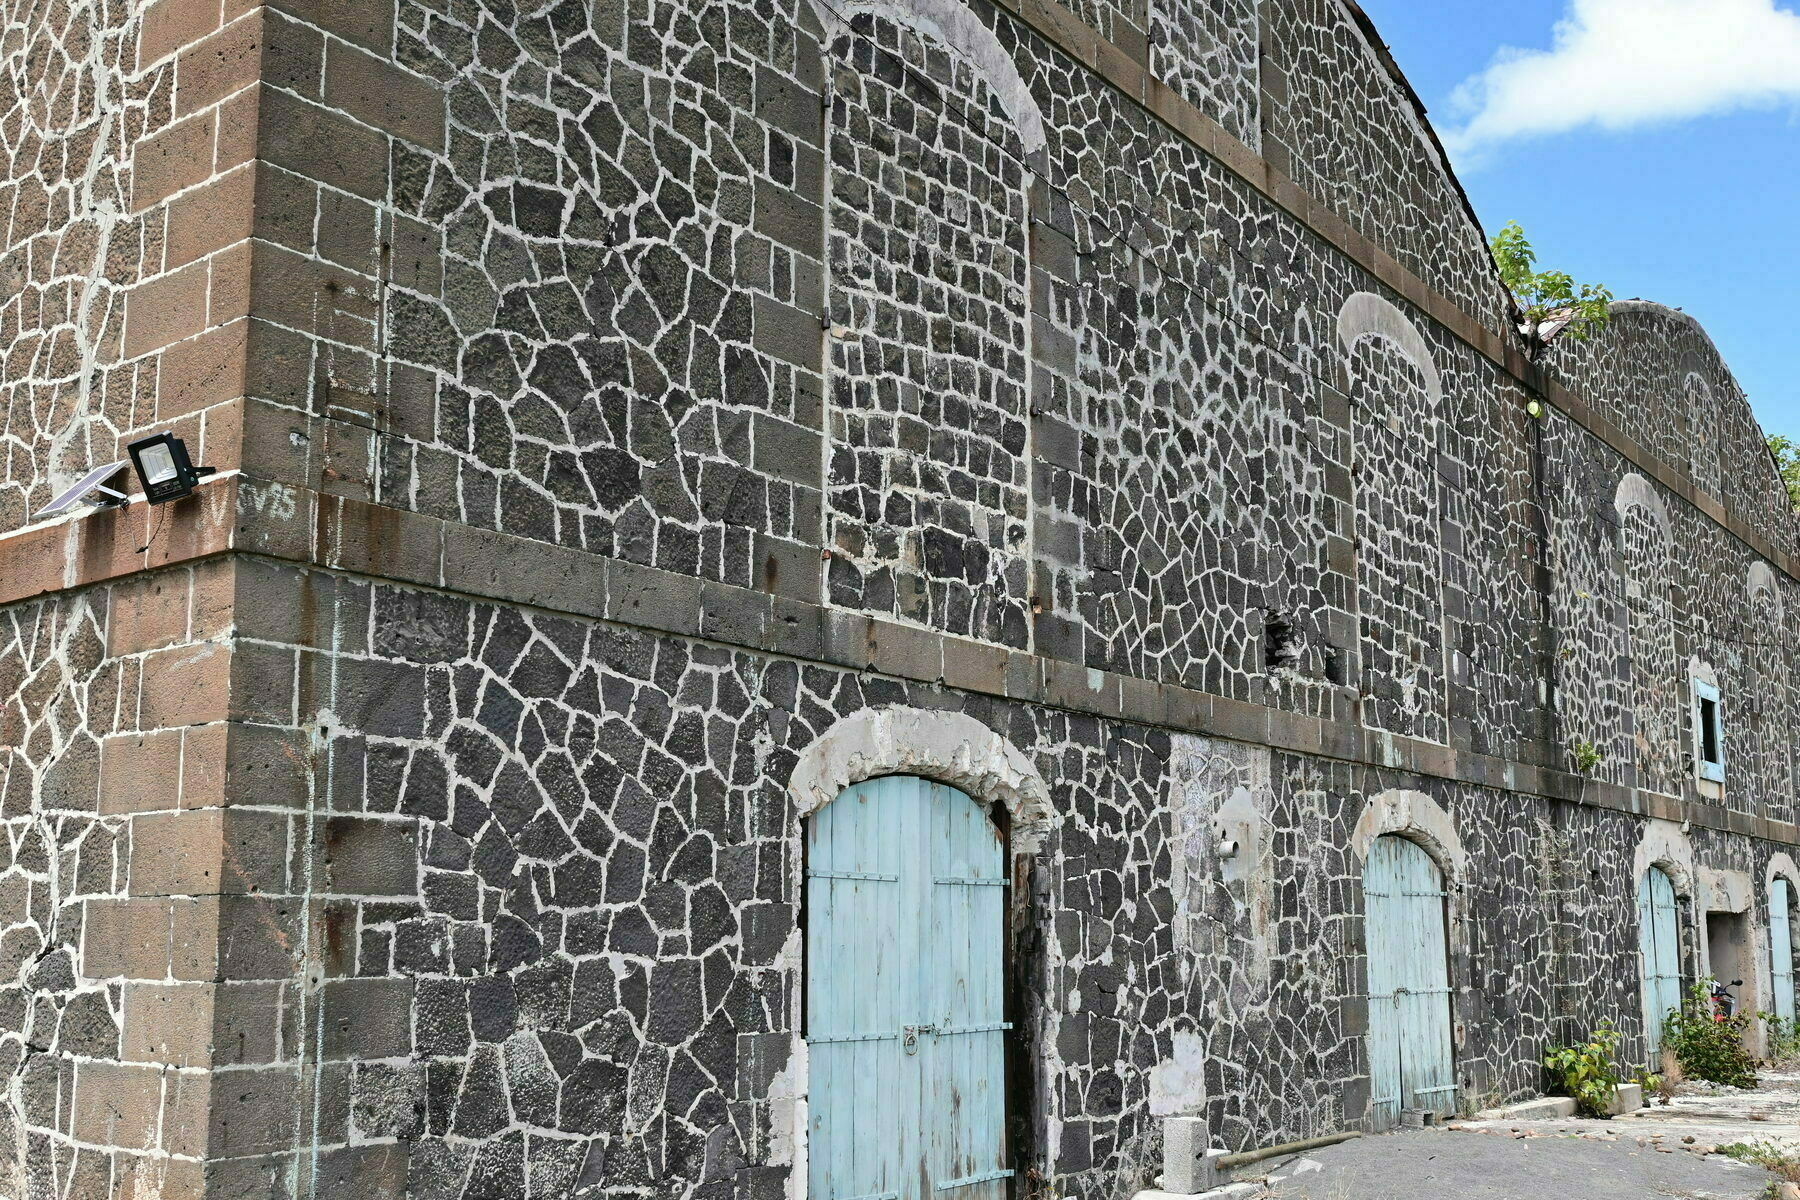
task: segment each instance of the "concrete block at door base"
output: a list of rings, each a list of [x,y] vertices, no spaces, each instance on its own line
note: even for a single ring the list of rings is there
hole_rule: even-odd
[[[1613,1103],[1608,1110],[1609,1116],[1617,1116],[1636,1111],[1644,1106],[1643,1090],[1641,1084],[1622,1084],[1617,1086]]]
[[[1483,1121],[1539,1119],[1555,1120],[1573,1116],[1575,1109],[1574,1099],[1566,1097],[1545,1097],[1499,1108],[1479,1111],[1471,1119]]]
[[[1160,1190],[1145,1190],[1134,1194],[1133,1200],[1178,1200],[1221,1200],[1252,1197],[1268,1194],[1262,1183],[1241,1182],[1226,1184],[1198,1194],[1182,1193]]]
[[[1179,1195],[1196,1195],[1216,1186],[1219,1181],[1219,1172],[1213,1160],[1225,1152],[1209,1148],[1210,1132],[1205,1119],[1189,1117],[1170,1117],[1164,1121],[1164,1164],[1161,1185],[1169,1193]]]

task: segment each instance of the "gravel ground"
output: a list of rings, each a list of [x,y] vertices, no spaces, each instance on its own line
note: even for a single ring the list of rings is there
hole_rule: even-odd
[[[1800,1074],[1764,1074],[1760,1088],[1742,1091],[1687,1085],[1671,1107],[1654,1106],[1610,1121],[1576,1119],[1455,1122],[1449,1127],[1357,1139],[1297,1157],[1260,1164],[1239,1172],[1239,1180],[1262,1185],[1243,1189],[1243,1196],[1286,1200],[1638,1200],[1669,1197],[1691,1200],[1759,1200],[1771,1176],[1715,1152],[1717,1147],[1744,1142],[1775,1143],[1800,1158]]]

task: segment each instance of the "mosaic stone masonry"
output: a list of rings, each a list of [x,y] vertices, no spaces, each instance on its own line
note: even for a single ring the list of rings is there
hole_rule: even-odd
[[[1154,1181],[1164,1116],[1199,1115],[1229,1149],[1372,1125],[1362,860],[1371,822],[1399,812],[1447,873],[1458,1104],[1469,1109],[1535,1094],[1543,1047],[1610,1017],[1642,1049],[1634,894],[1643,869],[1666,868],[1681,895],[1684,975],[1707,970],[1707,913],[1746,912],[1765,962],[1768,878],[1794,870],[1796,525],[1743,395],[1703,331],[1675,309],[1627,301],[1604,338],[1556,347],[1541,371],[1506,353],[1507,313],[1477,228],[1415,102],[1358,9],[1344,0],[856,0],[402,0],[381,4],[67,3],[0,5],[0,398],[0,1080],[0,1197],[784,1198],[806,1196],[802,810],[789,781],[872,710],[977,721],[1044,782],[1048,814],[1016,837],[1004,952],[1013,1024],[1006,1116],[1015,1196],[1116,1200]],[[167,427],[222,473],[189,502],[33,523],[53,490],[142,431]],[[999,808],[1010,776],[939,747],[898,745],[881,768],[937,773]],[[1729,765],[1722,788],[1693,778],[1691,679],[1723,692]],[[1560,385],[1579,403],[1528,412]]]

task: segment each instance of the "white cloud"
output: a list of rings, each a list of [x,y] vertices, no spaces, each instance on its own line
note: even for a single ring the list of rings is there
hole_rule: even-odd
[[[1800,101],[1800,14],[1776,6],[1775,0],[1571,0],[1568,14],[1555,26],[1553,48],[1547,51],[1502,50],[1489,68],[1460,87],[1452,105],[1468,116],[1464,125],[1445,134],[1446,146],[1459,158],[1512,138],[1556,133],[1592,124],[1613,131],[1655,121],[1687,118],[1740,108]]]

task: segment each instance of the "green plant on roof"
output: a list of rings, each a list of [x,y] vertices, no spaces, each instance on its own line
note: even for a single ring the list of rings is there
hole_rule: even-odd
[[[1791,507],[1800,512],[1800,443],[1784,435],[1766,435],[1765,439],[1770,453],[1773,458],[1780,478],[1787,491]]]
[[[1610,290],[1598,284],[1576,284],[1570,275],[1560,271],[1536,271],[1536,253],[1519,222],[1513,221],[1491,237],[1490,247],[1502,281],[1512,297],[1519,326],[1534,360],[1540,357],[1549,344],[1561,335],[1585,341],[1608,324],[1612,297]]]

